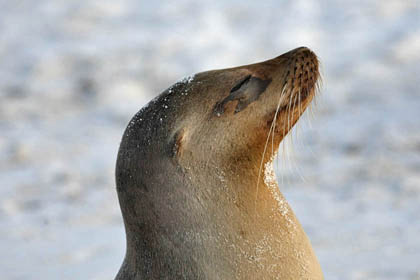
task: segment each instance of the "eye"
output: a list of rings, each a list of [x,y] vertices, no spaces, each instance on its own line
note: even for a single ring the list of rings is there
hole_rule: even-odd
[[[239,81],[230,91],[229,95],[224,98],[215,104],[213,111],[213,114],[219,117],[225,113],[225,109],[229,109],[229,104],[232,102],[236,102],[236,105],[234,109],[229,111],[235,114],[240,112],[244,110],[247,106],[257,100],[260,96],[266,89],[272,80],[270,79],[263,79],[250,75],[249,75]]]
[[[231,89],[230,93],[232,93],[240,89],[242,86],[247,84],[250,80],[252,76],[250,75],[246,76],[245,78],[241,80]]]

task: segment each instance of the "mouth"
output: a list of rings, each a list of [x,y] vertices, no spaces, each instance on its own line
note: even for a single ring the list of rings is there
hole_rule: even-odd
[[[280,107],[276,111],[287,112],[288,114],[293,114],[298,113],[297,118],[303,113],[316,94],[318,87],[319,73],[318,66],[319,64],[317,56],[310,50],[306,48],[301,48],[295,51],[293,56],[289,58],[282,91],[280,99],[284,99]]]
[[[275,134],[280,133],[283,137],[288,133],[299,119],[316,95],[318,88],[318,78],[319,76],[316,56],[311,58],[301,57],[296,58],[289,66],[285,76],[283,85],[277,103],[276,109],[267,114],[266,118],[268,128],[273,129]]]

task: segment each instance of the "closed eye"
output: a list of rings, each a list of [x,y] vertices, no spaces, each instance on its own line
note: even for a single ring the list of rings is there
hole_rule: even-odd
[[[231,89],[230,93],[232,93],[240,89],[241,87],[249,82],[252,76],[250,75],[247,76],[239,82]]]

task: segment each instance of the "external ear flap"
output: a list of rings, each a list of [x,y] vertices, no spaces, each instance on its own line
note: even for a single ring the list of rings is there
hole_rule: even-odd
[[[213,113],[220,117],[225,111],[226,106],[229,102],[238,101],[234,112],[235,114],[240,112],[253,102],[258,99],[260,95],[264,92],[272,80],[271,79],[263,80],[259,78],[248,75],[243,79],[238,82],[231,90],[229,95],[220,102],[216,104],[213,110]]]
[[[172,149],[172,155],[174,158],[178,158],[182,156],[183,152],[183,147],[185,140],[185,129],[181,129],[174,135],[173,139],[172,144],[173,142]]]

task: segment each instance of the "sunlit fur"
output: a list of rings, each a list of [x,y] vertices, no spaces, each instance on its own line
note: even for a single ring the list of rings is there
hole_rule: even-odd
[[[274,136],[276,132],[276,127],[281,106],[286,101],[287,106],[283,109],[285,112],[285,117],[280,121],[280,125],[282,125],[283,139],[287,136],[293,137],[292,136],[291,130],[294,124],[305,111],[308,106],[313,117],[312,107],[320,88],[322,82],[318,68],[316,66],[312,72],[306,72],[306,76],[296,77],[296,75],[290,77],[286,75],[284,84],[279,96],[278,102],[272,123],[268,132],[259,169],[256,190],[255,201],[257,201],[261,176],[263,172],[263,167],[267,148],[271,138],[271,152],[273,155],[278,147],[274,147]],[[309,76],[315,80],[312,85],[307,83]],[[309,92],[302,99],[302,92],[306,90]],[[298,77],[297,86],[295,86],[294,80]],[[283,155],[290,155],[283,150]],[[316,59],[315,64],[318,65],[318,60]],[[291,139],[291,143],[293,143],[293,139]],[[288,158],[288,162],[290,162],[290,158]],[[285,145],[282,146],[285,150]]]

